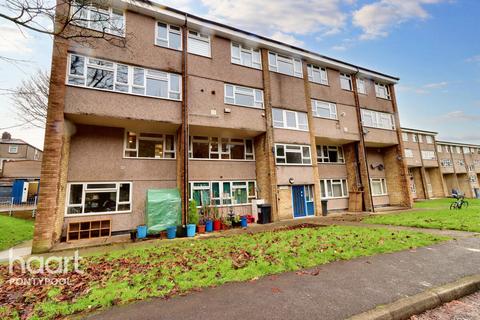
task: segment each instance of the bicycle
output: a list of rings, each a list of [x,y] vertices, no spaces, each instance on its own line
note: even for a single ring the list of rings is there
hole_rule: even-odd
[[[455,195],[453,196],[457,199],[450,205],[450,210],[455,209],[469,208],[468,207],[469,205],[468,201],[466,201],[464,196],[462,195]]]

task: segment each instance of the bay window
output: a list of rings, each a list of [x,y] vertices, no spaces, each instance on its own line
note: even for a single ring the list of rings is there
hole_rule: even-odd
[[[263,101],[263,90],[233,85],[229,84],[225,84],[225,90],[224,101],[226,104],[230,104],[248,107],[258,108],[263,109],[264,106]]]
[[[275,108],[272,108],[272,112],[273,126],[276,128],[280,128],[296,130],[308,131],[308,118],[306,113],[287,110]]]
[[[190,199],[195,200],[198,207],[209,205],[224,206],[250,204],[256,197],[256,181],[203,181],[199,182],[189,182]]]
[[[302,63],[301,59],[280,55],[273,52],[269,52],[269,70],[272,71],[292,76],[296,77],[303,78]]]
[[[335,146],[317,145],[317,162],[320,163],[343,163],[345,162],[343,152],[343,148],[340,146]]]
[[[326,68],[324,68],[312,65],[313,64],[308,64],[307,66],[308,80],[312,82],[321,84],[326,85],[328,85],[328,79],[327,72]]]
[[[91,58],[75,54],[70,54],[68,71],[67,84],[117,92],[174,100],[181,100],[181,79],[180,75],[161,71],[130,66],[101,59]]]
[[[129,131],[125,131],[124,152],[124,157],[127,158],[161,159],[175,159],[175,140],[174,135],[166,135],[154,133],[141,133]]]
[[[276,163],[278,164],[293,165],[297,164],[302,165],[310,165],[311,161],[310,146],[302,145],[277,144],[276,144],[275,147],[275,153]]]
[[[363,126],[368,127],[379,128],[383,129],[394,130],[395,128],[393,116],[392,114],[370,110],[362,109],[361,112],[362,122]]]
[[[244,66],[258,69],[262,69],[261,60],[261,55],[259,49],[254,49],[246,47],[243,45],[231,42],[231,62],[235,64],[243,65]]]
[[[336,104],[324,101],[317,100],[313,99],[311,99],[312,108],[313,116],[322,118],[333,119],[337,119],[337,111]]]
[[[254,160],[254,151],[253,140],[250,139],[236,138],[208,137],[202,136],[190,136],[189,151],[189,158],[194,159],[226,160]]]
[[[155,43],[156,45],[177,50],[182,50],[182,35],[180,27],[167,24],[161,22],[157,22],[156,31]]]
[[[343,198],[348,197],[348,193],[347,180],[345,179],[320,179],[321,195],[321,199],[328,199]]]
[[[96,182],[92,183],[67,183],[67,199],[66,214],[67,216],[82,215],[105,214],[130,212],[132,207],[132,182]]]
[[[388,195],[387,187],[385,178],[371,178],[371,183],[372,195],[375,196],[381,196]]]

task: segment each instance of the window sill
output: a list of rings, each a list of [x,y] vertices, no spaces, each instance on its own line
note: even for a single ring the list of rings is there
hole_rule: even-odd
[[[123,159],[134,160],[170,160],[174,161],[177,159],[175,158],[155,158],[139,157],[128,157],[124,156]]]
[[[239,107],[249,108],[253,109],[262,110],[262,111],[266,109],[265,108],[264,106],[260,108],[261,107],[254,106],[250,106],[235,104],[229,103],[224,101],[224,104],[227,105]],[[257,89],[260,90],[264,90],[262,89]],[[258,88],[253,88],[256,89]]]
[[[308,132],[311,130],[305,129],[307,130],[301,129],[287,128],[281,127],[277,127],[273,126],[274,129],[281,130],[297,131],[300,132]]]
[[[236,63],[231,61],[231,63],[232,65],[241,67],[253,70],[259,71],[261,72],[263,68],[259,68],[251,67],[244,65]]]
[[[89,213],[73,214],[68,214],[66,212],[64,216],[67,218],[82,217],[86,217],[104,215],[108,215],[127,214],[131,214],[132,212],[132,210],[128,211],[124,211],[112,212],[102,212],[96,213],[98,212],[93,213]]]
[[[329,84],[329,83],[324,84],[324,83],[315,82],[315,81],[308,80],[309,82],[310,83],[311,83],[322,86],[327,87],[331,87]]]
[[[241,159],[216,159],[198,158],[189,158],[189,160],[198,161],[213,161],[220,162],[218,161],[233,162],[255,162],[255,159],[251,160]]]
[[[320,165],[345,165],[345,162],[318,162],[317,160],[317,164]]]
[[[188,54],[199,57],[207,58],[208,59],[213,60],[211,54],[209,55],[204,55],[196,53],[195,53],[188,51]]]
[[[372,193],[372,197],[379,197],[388,196],[388,194],[374,195]]]
[[[386,101],[390,101],[391,102],[392,101],[391,98],[385,98],[377,96],[375,97],[378,99],[385,100]]]
[[[163,46],[156,43],[153,44],[156,46],[156,47],[170,50],[181,53],[183,50],[182,48],[178,49],[176,49],[168,47]]]
[[[322,119],[328,120],[339,121],[339,119],[337,118],[330,118],[317,116],[313,116],[313,118]]]
[[[303,76],[301,77],[289,74],[283,73],[278,71],[274,71],[269,68],[269,72],[270,72],[286,76],[291,77],[297,79],[301,79],[305,78]]]
[[[348,194],[347,196],[337,197],[329,197],[323,198],[322,196],[321,200],[336,200],[343,199],[347,199],[349,198]]]
[[[312,167],[312,164],[290,164],[280,163],[276,163],[276,166],[294,167],[296,166],[297,167]]]

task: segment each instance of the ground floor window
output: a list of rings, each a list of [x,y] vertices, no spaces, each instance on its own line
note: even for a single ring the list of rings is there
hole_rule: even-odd
[[[189,187],[190,199],[196,200],[197,206],[212,205],[231,205],[250,204],[252,199],[256,199],[256,185],[255,181],[206,181],[204,182],[190,182]]]
[[[96,182],[94,183],[68,183],[67,188],[67,202],[66,215],[97,214],[104,214],[128,212],[131,212],[132,192],[132,182]]]
[[[371,181],[372,196],[383,196],[388,194],[386,182],[386,179],[384,178],[372,178]]]
[[[348,196],[347,180],[345,179],[322,179],[321,181],[320,179],[321,193],[321,197],[324,199],[328,199],[343,198]]]

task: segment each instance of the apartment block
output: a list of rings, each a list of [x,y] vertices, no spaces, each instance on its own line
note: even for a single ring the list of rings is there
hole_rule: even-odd
[[[402,138],[404,145],[405,158],[407,162],[412,199],[419,200],[444,197],[451,195],[453,190],[457,190],[463,193],[468,197],[477,197],[480,191],[478,182],[480,170],[480,145],[466,144],[442,141],[436,141],[437,132],[406,128],[402,128]]]
[[[144,222],[147,189],[178,188],[182,198],[183,222],[188,199],[195,199],[198,205],[216,205],[222,214],[233,212],[241,215],[255,213],[255,203],[265,202],[271,205],[273,220],[295,219],[321,214],[321,200],[327,199],[329,210],[370,210],[382,206],[411,207],[410,189],[394,86],[400,79],[377,72],[152,3],[115,1],[101,11],[115,19],[118,29],[110,35],[126,42],[124,49],[98,40],[83,45],[58,38],[54,40],[50,96],[40,194],[34,238],[34,252],[48,251],[65,240],[70,223],[93,223],[109,219],[112,235],[122,235]],[[85,24],[80,27],[95,33],[98,25]],[[99,8],[82,8],[86,17]]]

